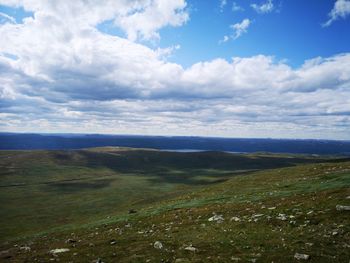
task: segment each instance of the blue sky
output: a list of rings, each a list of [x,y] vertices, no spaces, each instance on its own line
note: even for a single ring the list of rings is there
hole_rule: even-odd
[[[209,1],[189,0],[87,1],[0,0],[0,131],[43,132],[68,132],[134,134],[187,135],[240,137],[307,138],[350,139],[350,25],[350,0],[213,0]]]
[[[318,56],[327,57],[340,53],[349,51],[350,43],[350,35],[349,31],[350,23],[347,19],[340,19],[329,27],[320,26],[328,19],[328,14],[334,4],[335,0],[275,0],[271,12],[264,14],[259,14],[251,7],[252,3],[263,4],[267,1],[227,0],[225,6],[221,7],[221,1],[206,1],[194,0],[188,2],[188,9],[191,17],[184,27],[167,27],[160,30],[161,38],[157,44],[161,47],[166,47],[177,44],[182,47],[169,59],[186,67],[200,61],[210,60],[219,57],[227,59],[237,56],[252,56],[262,54],[275,56],[278,60],[287,60],[289,65],[296,67],[302,65],[304,61]],[[245,18],[249,18],[252,22],[247,34],[236,40],[220,44],[219,41],[226,35],[233,34],[230,25],[241,22]],[[123,31],[116,27],[110,21],[101,27],[105,32],[125,37]],[[233,11],[234,3],[245,10]],[[148,42],[143,43],[152,47],[156,46]]]

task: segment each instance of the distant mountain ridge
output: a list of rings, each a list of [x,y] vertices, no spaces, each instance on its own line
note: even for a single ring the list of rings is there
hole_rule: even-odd
[[[176,136],[172,137],[160,136],[117,135],[83,134],[36,134],[0,133],[0,150],[22,150],[43,149],[47,150],[60,149],[76,149],[107,146],[115,146],[139,148],[152,148],[162,150],[194,150],[217,151],[242,152],[250,153],[255,152],[288,153],[307,154],[341,154],[350,155],[350,141],[322,140],[279,139],[267,139],[225,138],[199,137],[192,137]]]

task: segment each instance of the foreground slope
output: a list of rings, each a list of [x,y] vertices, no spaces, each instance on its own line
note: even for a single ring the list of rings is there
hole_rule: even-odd
[[[220,153],[196,153],[187,160],[181,155],[148,151],[138,151],[116,152],[109,149],[96,149],[88,151],[95,163],[89,167],[101,167],[101,160],[96,157],[102,154],[108,154],[102,159],[106,167],[111,153],[129,157],[116,166],[116,159],[107,166],[112,167],[114,172],[128,171],[125,162],[133,163],[133,169],[139,165],[145,177],[154,173],[156,164],[167,164],[168,173],[157,174],[156,178],[167,176],[171,178],[166,180],[170,185],[174,184],[173,168],[178,167],[176,174],[182,175],[180,192],[166,198],[150,199],[144,196],[144,203],[131,213],[124,209],[117,213],[110,207],[104,212],[109,212],[108,216],[87,222],[80,226],[76,224],[63,228],[17,240],[4,242],[1,247],[1,256],[3,261],[24,262],[58,260],[65,262],[90,262],[99,258],[106,262],[232,262],[236,261],[269,262],[292,262],[296,253],[309,255],[309,262],[348,262],[350,257],[350,228],[349,211],[336,210],[337,205],[350,205],[350,161],[345,159],[319,159],[288,156],[253,155],[247,156],[227,156]],[[76,156],[76,152],[67,160],[65,152],[59,152],[64,156],[60,160],[59,166],[70,164]],[[249,166],[261,170],[231,177],[247,170]],[[196,172],[202,171],[200,179],[190,176]],[[84,158],[75,162],[88,166]],[[196,179],[200,184],[184,183]],[[93,204],[91,210],[98,211],[99,207]],[[223,181],[219,183],[210,184],[214,179]],[[45,160],[52,160],[57,164],[57,157]],[[76,217],[77,222],[86,222]],[[199,168],[204,167],[206,173]],[[87,197],[95,192],[90,192]]]

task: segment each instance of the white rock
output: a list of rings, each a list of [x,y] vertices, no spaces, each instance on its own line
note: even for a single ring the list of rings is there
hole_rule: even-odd
[[[253,218],[258,218],[264,216],[264,214],[256,214],[251,217]]]
[[[287,220],[287,218],[285,214],[281,214],[281,213],[275,218],[282,220],[283,221]]]
[[[28,246],[23,246],[19,248],[21,249],[19,250],[22,250],[26,252],[32,251],[30,250],[32,249]]]
[[[241,221],[240,218],[239,218],[235,216],[231,218],[230,221],[234,221],[237,222]]]
[[[350,206],[337,205],[336,208],[338,211],[350,211]]]
[[[217,223],[221,223],[225,220],[224,219],[222,215],[215,215],[211,217],[207,220],[211,222],[213,221],[216,221]]]
[[[159,241],[156,241],[153,246],[154,246],[154,248],[158,249],[162,249],[163,248],[163,244]]]
[[[62,253],[70,251],[70,249],[66,248],[58,248],[60,249],[56,249],[50,250],[50,253],[55,254]]]
[[[186,247],[183,249],[186,250],[193,252],[197,251],[197,249],[191,245]]]
[[[294,258],[298,260],[306,260],[310,259],[310,256],[306,254],[295,253]]]

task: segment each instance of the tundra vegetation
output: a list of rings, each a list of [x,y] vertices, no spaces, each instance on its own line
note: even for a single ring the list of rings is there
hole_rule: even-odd
[[[111,147],[78,150],[54,151],[0,151],[0,262],[46,262],[50,261],[71,262],[291,262],[296,261],[319,262],[349,262],[350,256],[350,158],[333,156],[283,155],[262,153],[248,154],[234,154],[219,152],[197,152],[187,153],[165,152],[148,149],[136,149]]]

